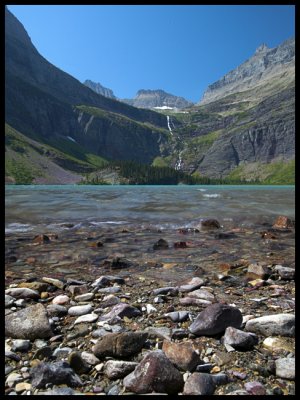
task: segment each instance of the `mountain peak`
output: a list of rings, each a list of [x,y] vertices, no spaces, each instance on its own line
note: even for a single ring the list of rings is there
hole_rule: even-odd
[[[265,43],[261,44],[257,49],[256,48],[255,55],[262,53],[263,53],[269,50],[269,49]]]

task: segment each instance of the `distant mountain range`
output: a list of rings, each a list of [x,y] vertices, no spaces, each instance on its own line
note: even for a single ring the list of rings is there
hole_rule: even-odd
[[[119,101],[124,102],[132,106],[139,108],[152,109],[156,110],[161,109],[181,109],[192,106],[193,104],[192,102],[188,101],[182,97],[180,97],[167,93],[161,89],[153,90],[146,90],[142,89],[137,92],[136,96],[132,99],[118,99]],[[106,88],[99,83],[94,82],[90,80],[87,80],[82,83],[97,93],[109,98],[117,99],[111,89]]]
[[[200,103],[195,105],[182,98],[168,94],[161,90],[140,90],[134,99],[126,101],[134,106],[115,99],[112,91],[90,81],[83,84],[50,63],[36,50],[22,24],[5,7],[5,168],[6,182],[27,183],[77,183],[87,174],[94,174],[100,166],[108,165],[111,160],[130,160],[150,165],[171,167],[193,175],[221,178],[252,179],[273,183],[293,183],[294,177],[295,142],[295,96],[294,39],[290,39],[273,49],[269,49],[263,44],[250,59],[208,87]]]

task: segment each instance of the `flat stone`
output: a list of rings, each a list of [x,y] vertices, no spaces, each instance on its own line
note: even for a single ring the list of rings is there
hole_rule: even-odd
[[[82,305],[70,307],[68,310],[68,314],[72,316],[79,316],[88,314],[93,310],[93,306],[90,304],[86,304],[88,305]]]
[[[211,302],[211,303],[215,302],[215,297],[213,294],[206,290],[202,289],[196,289],[198,290],[194,290],[190,292],[189,291],[187,297],[199,299],[203,299]]]
[[[169,318],[174,322],[179,322],[187,320],[189,317],[189,312],[187,311],[175,311],[173,312],[172,312],[164,314],[164,316]]]
[[[224,338],[224,343],[226,343],[233,347],[234,349],[239,350],[252,350],[255,345],[258,344],[258,338],[255,334],[241,331],[241,330],[231,327],[227,327],[225,331]]]
[[[142,315],[141,311],[134,307],[133,307],[126,303],[120,303],[116,305],[115,305],[109,313],[105,314],[100,317],[100,320],[108,320],[117,316],[121,318],[125,317],[130,318],[131,318]]]
[[[256,381],[251,381],[253,382],[249,382],[245,383],[244,388],[245,386],[246,391],[252,395],[266,395],[266,390],[265,388],[260,382]]]
[[[216,303],[211,305],[207,306],[205,310],[199,313],[194,322],[189,327],[190,332],[198,336],[205,335],[213,335],[224,332],[227,327],[230,326],[238,328],[242,325],[242,315],[239,309],[228,305],[219,303]]]
[[[74,323],[75,326],[75,324],[84,323],[89,323],[97,321],[100,315],[93,313],[90,314],[82,315],[77,318]]]
[[[169,341],[164,341],[163,344],[162,349],[171,362],[179,369],[185,371],[193,371],[200,362],[199,355],[195,351],[191,343],[187,342],[178,343]]]
[[[98,293],[107,293],[111,294],[120,292],[121,291],[121,287],[119,286],[110,286],[112,287],[102,288],[98,289]]]
[[[147,353],[135,369],[135,370],[125,377],[123,383],[127,391],[139,394],[144,394],[153,392],[160,393],[176,394],[180,392],[184,383],[182,375],[160,349],[156,351],[151,351]]]
[[[278,352],[287,351],[292,353],[296,352],[295,351],[294,345],[286,340],[286,339],[278,337],[268,337],[262,342],[263,347],[273,352]]]
[[[60,280],[48,277],[43,277],[42,280],[43,281],[48,283],[60,289],[63,289],[64,287],[64,282],[63,282]]]
[[[13,313],[5,316],[5,335],[8,337],[33,340],[37,338],[48,338],[54,335],[50,326],[45,308],[42,304],[38,303],[39,304],[34,305]]]
[[[179,289],[180,292],[189,292],[200,288],[205,283],[204,279],[197,277],[193,277],[193,278],[186,283],[187,284],[180,285],[178,289]]]
[[[276,367],[276,376],[286,379],[291,380],[295,380],[295,358],[280,358],[275,361]]]
[[[262,317],[256,318],[250,320],[246,323],[245,330],[248,331],[261,334],[267,336],[288,336],[295,337],[295,314],[286,314],[282,313],[282,314],[267,315]]]
[[[92,300],[95,296],[94,293],[89,292],[79,295],[75,296],[74,300],[79,302],[84,301],[82,302],[87,301],[88,301]]]
[[[70,301],[70,300],[69,296],[65,295],[59,295],[55,297],[52,301],[53,304],[60,305],[68,304]]]
[[[130,373],[135,369],[138,364],[137,362],[124,361],[112,360],[108,360],[104,366],[104,372],[106,376],[110,379],[119,379],[124,377]]]
[[[49,383],[58,385],[63,384],[73,387],[82,386],[82,383],[79,377],[75,374],[73,370],[67,362],[63,361],[59,361],[52,363],[47,363],[41,362],[35,367],[31,369],[32,382],[32,386],[38,388],[43,388]]]
[[[178,287],[161,287],[163,288],[158,288],[153,290],[152,293],[154,296],[161,295],[171,295],[176,296],[178,293]]]
[[[141,350],[148,336],[148,334],[144,332],[122,332],[120,333],[111,333],[100,338],[93,348],[93,352],[97,358],[101,359],[108,356],[117,357],[128,357],[137,353]]]
[[[180,297],[179,302],[181,305],[190,306],[198,305],[201,306],[208,306],[212,304],[212,302],[208,300],[196,298],[190,297],[186,296],[188,297],[181,298]]]
[[[17,299],[23,298],[21,299],[39,299],[40,297],[40,295],[38,291],[27,288],[10,288],[5,290],[5,294],[9,295]]]
[[[54,351],[52,356],[60,359],[68,357],[68,355],[72,352],[72,348],[70,347],[57,347]]]

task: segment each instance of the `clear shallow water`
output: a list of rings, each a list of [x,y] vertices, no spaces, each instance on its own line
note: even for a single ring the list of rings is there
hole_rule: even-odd
[[[143,227],[150,226],[162,229],[197,226],[202,218],[217,218],[221,224],[231,222],[251,226],[258,221],[272,222],[277,215],[285,215],[291,218],[295,218],[295,186],[162,186],[78,186],[74,185],[30,186],[14,186],[8,185],[5,189],[5,228],[7,233],[31,231],[44,226],[60,229],[65,229],[61,224],[70,223],[89,227],[122,225]]]
[[[91,279],[104,273],[124,275],[140,273],[167,283],[175,284],[195,275],[204,273],[215,273],[223,263],[239,263],[241,259],[251,262],[261,261],[269,263],[290,265],[294,264],[294,231],[276,232],[273,239],[262,239],[262,232],[270,229],[278,215],[286,215],[294,220],[295,208],[295,190],[293,186],[285,187],[255,186],[70,186],[7,186],[5,199],[6,261],[5,268],[6,274],[14,278],[37,276],[44,276],[51,271],[51,276],[62,277],[71,276],[77,279]],[[101,267],[103,260],[114,257],[125,257],[135,264],[131,267],[106,271]],[[221,223],[221,230],[203,231],[200,221],[205,218],[215,218]],[[38,234],[47,234],[51,239],[49,243],[36,245],[33,238]],[[158,251],[154,250],[153,246],[161,237],[168,242],[169,247]],[[231,231],[235,233],[228,238],[218,236],[218,232]],[[174,245],[182,241],[185,245],[182,249]],[[27,262],[29,258],[36,260],[31,264]],[[179,228],[198,228],[188,230]],[[98,241],[103,244],[95,245]]]

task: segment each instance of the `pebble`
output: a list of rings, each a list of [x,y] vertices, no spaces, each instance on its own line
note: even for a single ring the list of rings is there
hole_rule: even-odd
[[[13,352],[18,351],[22,352],[26,352],[31,348],[31,344],[30,340],[27,340],[17,339],[12,341],[12,345],[11,349]]]
[[[5,294],[6,294],[16,299],[21,299],[19,298],[26,299],[39,299],[40,297],[40,295],[38,291],[27,288],[11,288],[5,290]]]
[[[48,277],[43,277],[42,280],[43,281],[48,283],[60,289],[63,289],[64,287],[64,282],[63,282],[60,280]]]
[[[52,301],[53,304],[58,305],[62,305],[67,304],[71,301],[70,300],[69,296],[65,295],[59,295],[55,297]]]
[[[281,265],[277,265],[274,267],[274,271],[276,271],[282,279],[287,280],[293,280],[295,277],[295,269],[287,267],[285,267]]]
[[[32,386],[38,388],[43,388],[49,383],[58,385],[61,384],[65,384],[72,387],[78,386],[82,386],[82,382],[80,378],[74,372],[70,367],[68,363],[64,361],[56,361],[58,362],[49,363],[41,362],[35,367],[31,369],[32,381]]]
[[[88,314],[92,311],[93,307],[91,304],[86,304],[88,305],[74,306],[69,308],[68,310],[68,314],[72,316],[79,316]]]
[[[93,313],[90,314],[82,315],[77,318],[74,323],[75,326],[75,324],[84,323],[89,323],[97,321],[99,317],[97,314]]]
[[[91,292],[86,292],[88,293],[81,294],[74,297],[74,300],[78,302],[85,301],[89,301],[93,299],[94,299],[95,295],[95,294]]]

